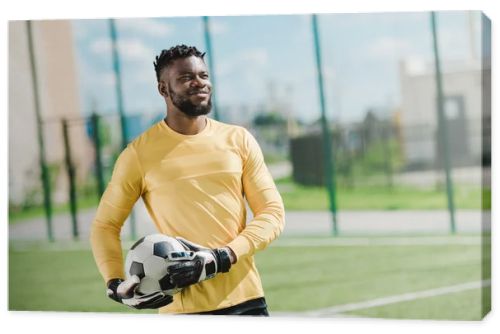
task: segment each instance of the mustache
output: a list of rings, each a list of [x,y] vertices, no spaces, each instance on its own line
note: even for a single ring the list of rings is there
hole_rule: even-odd
[[[191,90],[193,91],[188,91],[189,96],[190,95],[193,95],[201,93],[209,94],[211,92],[208,90]]]

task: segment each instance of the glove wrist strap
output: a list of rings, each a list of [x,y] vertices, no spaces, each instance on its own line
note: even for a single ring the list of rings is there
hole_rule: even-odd
[[[217,262],[217,272],[228,272],[231,266],[231,261],[230,256],[227,249],[221,248],[215,249],[215,250]]]
[[[117,279],[112,279],[107,282],[107,295],[112,299],[118,302],[122,302],[122,298],[118,296],[117,291],[118,286],[124,281],[121,279],[115,278]]]

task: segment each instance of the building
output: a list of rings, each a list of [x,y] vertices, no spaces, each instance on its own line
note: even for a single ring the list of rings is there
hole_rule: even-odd
[[[33,48],[37,74],[40,105],[47,159],[53,179],[52,199],[57,202],[65,202],[68,197],[68,182],[64,164],[64,146],[61,118],[74,119],[81,118],[78,90],[78,84],[71,22],[64,20],[32,21]],[[42,188],[40,180],[39,147],[38,143],[33,82],[33,74],[31,68],[28,39],[28,26],[26,21],[10,21],[9,27],[9,204],[20,205],[30,202],[42,203]],[[76,124],[69,129],[73,161],[77,168],[77,176],[81,177],[87,173],[92,163],[92,149],[83,125]]]
[[[443,153],[438,144],[438,131],[437,94],[434,64],[421,64],[421,66],[415,66],[407,62],[402,62],[400,66],[401,101],[401,116],[400,120],[403,142],[403,148],[406,164],[409,169],[434,168],[442,165]],[[482,78],[481,63],[477,60],[473,60],[454,63],[443,63],[442,75],[444,102],[444,113],[447,120],[448,140],[451,162],[453,166],[476,166],[480,165],[482,150],[481,142],[482,138]]]

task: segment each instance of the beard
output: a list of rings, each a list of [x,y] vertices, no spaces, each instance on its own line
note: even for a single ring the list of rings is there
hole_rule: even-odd
[[[211,94],[209,97],[208,101],[206,105],[201,105],[203,104],[197,105],[192,103],[188,96],[184,95],[177,94],[169,87],[168,89],[171,100],[174,105],[182,112],[188,116],[193,117],[199,116],[206,115],[211,111],[212,104],[211,99]]]

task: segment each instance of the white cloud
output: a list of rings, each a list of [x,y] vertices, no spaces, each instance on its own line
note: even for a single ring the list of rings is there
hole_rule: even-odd
[[[428,72],[428,68],[429,64],[425,61],[425,59],[416,55],[414,55],[404,60],[404,65],[406,73],[408,73],[412,75],[416,75],[421,74]]]
[[[127,60],[137,60],[141,61],[153,59],[154,57],[154,50],[144,44],[141,40],[137,39],[126,39],[118,39],[118,48],[120,52],[120,56]],[[91,51],[97,55],[110,54],[111,52],[111,40],[106,38],[100,38],[92,42],[90,46]]]
[[[156,83],[157,85],[155,74],[153,67],[152,62],[151,62],[147,64],[149,66],[142,66],[134,68],[134,70],[129,72],[130,74],[130,78],[135,82],[139,84],[146,84],[151,85],[152,89],[156,89]]]
[[[99,70],[84,62],[81,64],[81,68],[79,74],[82,78],[81,82],[88,86],[95,87],[99,87],[98,89],[105,87],[111,87],[115,85],[115,77],[114,73],[112,69]]]
[[[142,59],[152,60],[154,57],[154,50],[148,47],[141,41],[137,39],[124,39],[119,41],[118,46],[120,51],[124,56],[126,58],[130,60],[144,60]]]
[[[114,72],[108,71],[110,72],[107,72],[101,73],[95,76],[95,80],[99,81],[99,83],[107,87],[114,87],[115,85],[115,77]]]
[[[333,66],[329,65],[325,65],[323,69],[323,75],[326,81],[332,81],[337,79],[337,75],[336,70]]]
[[[445,26],[438,31],[437,35],[439,51],[441,58],[467,58],[471,53],[471,41],[473,40],[470,31],[464,27],[460,30]],[[481,37],[478,35],[474,35],[476,39]]]
[[[364,53],[366,55],[379,58],[387,58],[392,59],[398,55],[407,54],[412,51],[412,47],[411,43],[405,40],[386,36],[378,39],[368,45]]]
[[[125,31],[130,32],[145,34],[155,37],[164,37],[170,35],[174,32],[174,27],[170,24],[159,22],[158,20],[151,18],[137,18],[133,19],[121,19],[117,20],[117,29]]]
[[[211,21],[210,19],[210,30],[211,34],[216,35],[222,35],[228,32],[229,30],[229,28],[227,24],[219,21],[216,21],[212,19]]]
[[[303,43],[309,42],[311,41],[313,37],[312,28],[312,15],[307,14],[303,14],[299,16],[298,25],[298,33],[294,36],[295,38]]]
[[[102,54],[109,53],[111,50],[111,40],[106,38],[99,38],[95,40],[90,44],[90,50],[95,54]]]
[[[267,49],[251,49],[247,50],[243,50],[230,59],[225,59],[225,61],[219,64],[218,63],[217,71],[219,75],[223,76],[227,75],[231,75],[234,71],[243,72],[253,72],[258,71],[264,66],[268,64],[269,60],[269,55]]]
[[[230,59],[227,59],[217,67],[217,71],[220,77],[230,76],[232,78],[236,72],[239,78],[237,87],[233,84],[227,85],[234,80],[221,78],[219,81],[223,86],[219,87],[219,94],[216,96],[226,103],[239,103],[243,98],[248,101],[252,101],[253,104],[264,103],[266,98],[266,88],[265,67],[269,62],[269,55],[266,49],[255,48],[241,51]],[[224,92],[222,97],[220,92]]]
[[[265,49],[252,49],[243,53],[241,57],[241,61],[244,62],[250,62],[257,65],[262,66],[267,64],[269,60],[269,55],[267,50]]]

